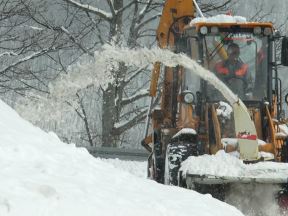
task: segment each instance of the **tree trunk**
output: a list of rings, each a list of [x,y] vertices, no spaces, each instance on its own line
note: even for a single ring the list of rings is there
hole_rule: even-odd
[[[103,91],[102,114],[102,146],[109,147],[117,147],[118,139],[119,141],[119,136],[113,135],[113,131],[115,123],[119,121],[121,109],[119,106],[119,88],[118,90],[119,85],[118,81],[120,76],[118,75],[122,73],[120,65],[119,71],[113,71],[115,83],[109,83],[108,88]],[[112,20],[110,24],[110,36],[109,40],[114,42],[116,44],[120,42],[122,33],[122,13],[118,13]],[[113,0],[113,6],[116,11],[123,7],[123,0]]]
[[[103,91],[102,118],[102,146],[109,147],[115,147],[117,146],[116,141],[113,135],[113,129],[115,122],[117,118],[116,114],[117,115],[115,103],[116,95],[115,88],[113,84],[109,84],[108,88]]]
[[[102,118],[102,146],[109,147],[118,147],[118,141],[120,140],[119,136],[120,135],[115,133],[114,129],[115,123],[119,122],[122,109],[121,104],[123,93],[123,80],[127,71],[127,70],[126,66],[122,63],[119,64],[119,69],[116,71],[112,73],[116,74],[114,75],[115,83],[111,83],[107,86],[109,87],[103,91]]]

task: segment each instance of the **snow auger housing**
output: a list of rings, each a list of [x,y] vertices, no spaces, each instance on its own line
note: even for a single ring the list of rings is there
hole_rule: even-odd
[[[187,174],[185,178],[179,175],[180,164],[190,156],[212,155],[221,150],[227,153],[234,151],[246,163],[254,163],[267,160],[271,161],[288,162],[288,147],[287,136],[280,133],[281,125],[288,122],[283,118],[281,82],[278,76],[275,47],[276,42],[282,39],[282,65],[288,66],[288,41],[286,37],[282,37],[276,32],[271,23],[245,22],[239,20],[228,22],[223,17],[212,21],[202,19],[195,21],[196,8],[195,1],[187,0],[167,0],[165,4],[157,31],[157,37],[159,48],[168,49],[176,53],[185,53],[204,67],[215,73],[240,99],[229,105],[223,96],[212,84],[196,76],[180,65],[176,67],[161,67],[161,62],[155,62],[151,77],[150,93],[151,99],[151,107],[147,116],[146,136],[141,144],[151,153],[148,163],[148,176],[158,182],[189,187],[187,184],[193,183],[210,185],[244,181],[242,183],[257,182],[256,178],[218,178],[209,176],[209,180],[203,176]],[[216,66],[228,60],[231,44],[236,44],[239,48],[239,61],[244,64],[246,69],[226,79],[217,73]],[[163,73],[163,83],[161,91],[161,101],[160,108],[152,108],[153,100],[156,96],[160,73]],[[278,179],[272,178],[261,183],[287,183],[287,178]],[[152,119],[152,129],[149,135],[148,128],[150,119]],[[225,142],[225,138],[232,138],[229,142]],[[231,108],[233,116],[228,112]]]

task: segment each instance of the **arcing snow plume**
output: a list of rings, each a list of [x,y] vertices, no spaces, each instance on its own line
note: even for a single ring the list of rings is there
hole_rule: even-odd
[[[151,50],[147,48],[137,49],[120,48],[118,47],[108,45],[104,45],[102,50],[95,52],[94,58],[88,57],[70,68],[69,73],[61,75],[54,84],[50,84],[50,93],[49,97],[41,97],[37,95],[32,95],[33,98],[37,98],[33,102],[29,101],[20,101],[19,106],[15,108],[26,118],[32,121],[36,121],[47,116],[47,114],[50,118],[59,119],[62,113],[67,111],[68,107],[63,105],[64,101],[69,101],[74,108],[78,106],[75,102],[75,95],[80,89],[84,89],[91,85],[95,87],[100,87],[105,88],[108,83],[114,83],[112,71],[116,71],[119,65],[119,62],[123,62],[128,66],[144,67],[152,64],[158,61],[167,66],[173,67],[179,65],[181,65],[188,69],[213,85],[219,90],[231,105],[238,101],[238,97],[222,82],[212,73],[184,54],[176,54],[168,50],[164,50],[156,48]],[[38,113],[39,117],[36,115],[31,115],[31,113]]]
[[[142,67],[148,64],[152,64],[155,62],[160,62],[167,66],[172,67],[179,65],[183,66],[189,69],[194,73],[216,87],[220,91],[230,104],[233,104],[238,101],[238,97],[221,81],[212,73],[208,70],[199,65],[196,61],[193,60],[189,57],[183,54],[176,54],[168,50],[158,49],[152,49],[150,50],[146,48],[136,50],[132,50],[127,48],[121,48],[109,46],[104,46],[102,51],[96,53],[97,62],[95,60],[95,68],[98,64],[102,65],[109,64],[115,62],[124,62],[128,65],[132,65]]]

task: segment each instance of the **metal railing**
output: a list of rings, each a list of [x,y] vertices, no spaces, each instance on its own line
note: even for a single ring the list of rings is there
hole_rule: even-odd
[[[144,161],[146,161],[147,160],[149,156],[149,152],[146,151],[148,150],[132,149],[117,148],[107,147],[86,147],[90,154],[91,154],[95,157],[106,158],[113,158],[113,159],[117,158],[121,160]]]

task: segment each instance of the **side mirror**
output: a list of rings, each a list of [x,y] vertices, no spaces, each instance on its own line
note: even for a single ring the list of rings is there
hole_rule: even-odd
[[[288,66],[288,38],[286,37],[284,37],[282,41],[281,57],[281,61],[282,65],[287,66]]]
[[[288,106],[288,92],[285,96],[285,101]]]

